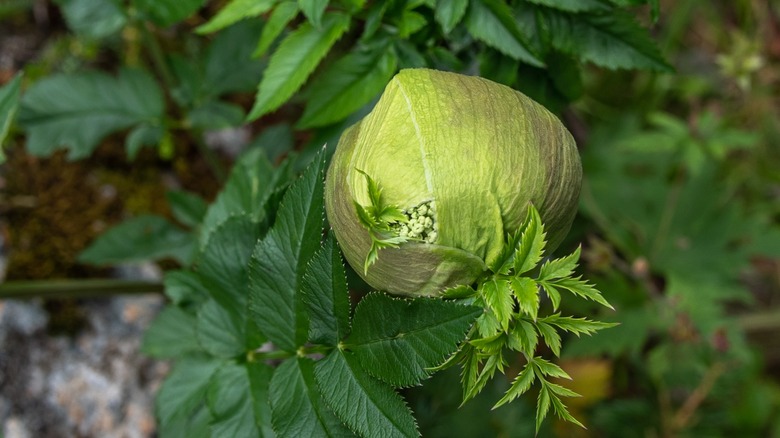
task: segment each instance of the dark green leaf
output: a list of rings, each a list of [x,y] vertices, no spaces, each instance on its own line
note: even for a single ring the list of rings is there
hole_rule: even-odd
[[[272,44],[283,31],[286,27],[297,15],[299,11],[298,5],[296,1],[284,1],[277,5],[263,28],[261,36],[253,53],[253,57],[261,57],[270,48]]]
[[[187,418],[196,413],[197,408],[203,403],[210,378],[220,365],[218,361],[210,358],[196,357],[185,357],[178,361],[163,383],[155,400],[157,418],[163,426],[170,422],[182,417]]]
[[[256,246],[249,265],[250,277],[250,308],[257,324],[277,347],[289,351],[294,351],[306,341],[308,328],[306,310],[298,290],[307,265],[320,245],[323,223],[323,184],[325,161],[321,152],[300,178],[293,183],[282,200],[274,227],[268,233]]]
[[[308,266],[301,283],[301,290],[302,298],[308,309],[309,321],[309,340],[314,343],[334,346],[346,337],[349,331],[349,324],[350,304],[347,286],[345,268],[342,261],[341,255],[332,232],[326,240],[322,248],[316,252]]]
[[[435,11],[435,19],[441,26],[444,33],[449,34],[452,30],[464,17],[468,4],[468,0],[451,0],[449,1],[437,1]]]
[[[247,148],[260,148],[265,150],[268,158],[273,162],[279,162],[281,157],[292,150],[294,142],[293,132],[289,124],[284,123],[268,126],[250,144]]]
[[[119,2],[115,0],[59,0],[57,3],[59,4],[67,24],[70,29],[76,33],[85,36],[98,39],[107,37],[112,35],[119,31],[127,23],[127,18],[121,7]]]
[[[301,86],[333,45],[343,34],[348,29],[350,17],[339,13],[329,13],[323,18],[322,29],[314,28],[309,22],[305,23],[285,38],[272,56],[259,85],[256,101],[249,115],[249,119],[253,120],[276,109],[289,99]]]
[[[492,279],[482,283],[480,291],[488,307],[494,314],[503,331],[507,330],[512,317],[514,303],[509,281],[504,279]]]
[[[312,25],[317,28],[320,28],[322,24],[322,18],[326,8],[328,6],[329,0],[298,0],[298,4],[301,11]]]
[[[134,160],[142,147],[147,146],[157,146],[162,143],[166,135],[170,135],[161,126],[146,124],[141,124],[132,129],[126,138],[125,147],[127,155],[130,160]]]
[[[512,12],[505,3],[497,0],[472,0],[469,4],[469,9],[465,21],[468,31],[477,39],[511,57],[533,66],[543,66],[543,62],[531,53],[523,35],[519,30]]]
[[[364,437],[370,438],[387,436],[418,437],[419,433],[411,412],[401,397],[389,386],[375,379],[366,373],[351,354],[336,350],[315,365],[315,376],[316,382],[325,401],[341,420],[355,432]]]
[[[397,387],[406,387],[415,385],[429,376],[429,369],[438,366],[450,355],[455,352],[470,326],[482,312],[481,308],[474,306],[466,306],[435,298],[420,298],[405,300],[391,297],[382,293],[372,293],[363,298],[357,306],[353,321],[353,333],[348,342],[360,363],[367,372],[376,378]]]
[[[244,364],[226,363],[219,368],[212,376],[208,386],[207,396],[208,406],[212,414],[212,420],[210,424],[212,436],[217,437],[258,437],[273,436],[267,424],[263,424],[263,420],[268,420],[268,413],[267,390],[255,391],[258,387],[262,389],[267,388],[273,372],[270,366],[260,363],[248,363]],[[257,408],[265,412],[264,418],[257,418]]]
[[[169,421],[165,423],[161,422],[157,424],[157,433],[160,438],[179,438],[183,437],[192,438],[212,438],[209,429],[209,424],[211,420],[210,412],[204,402],[198,405],[190,412],[174,417]]]
[[[156,82],[148,73],[138,70],[123,70],[116,78],[99,72],[54,75],[35,83],[24,95],[18,119],[27,132],[27,148],[33,155],[48,156],[61,146],[69,149],[69,159],[79,159],[88,156],[101,140],[110,133],[145,123],[161,125],[164,106],[162,94]]]
[[[197,342],[195,335],[195,318],[178,307],[168,306],[156,317],[154,321],[144,334],[141,348],[144,354],[157,358],[175,358],[188,353],[200,351],[201,349]]]
[[[178,228],[162,217],[149,215],[143,215],[125,221],[109,229],[89,245],[78,257],[79,262],[100,265],[134,262],[172,258],[185,265],[189,263],[192,258],[195,247],[195,241],[193,235]]]
[[[209,101],[193,109],[187,113],[186,121],[190,126],[199,130],[218,130],[238,126],[243,124],[245,115],[243,110],[240,106],[219,101]]]
[[[202,282],[213,299],[231,313],[232,317],[242,321],[246,314],[247,298],[247,287],[248,279],[246,266],[259,235],[259,227],[248,215],[230,217],[212,231],[205,240],[204,247],[197,258],[196,265]]]
[[[239,23],[219,33],[209,46],[203,61],[203,81],[202,85],[204,100],[229,93],[250,91],[255,88],[265,66],[265,62],[251,58],[255,42],[259,38],[264,27],[259,21],[252,20]]]
[[[199,9],[206,0],[134,0],[134,4],[140,11],[157,24],[164,27],[170,26],[187,18]]]
[[[190,305],[197,306],[208,298],[207,292],[202,284],[198,275],[194,272],[187,270],[166,271],[164,278],[165,294],[172,302],[175,306],[183,306]]]
[[[598,0],[526,0],[528,2],[570,12],[601,11],[607,11],[611,9],[611,6],[606,1]]]
[[[18,108],[19,102],[21,78],[22,74],[18,74],[8,83],[0,88],[0,165],[5,161],[5,155],[2,148],[6,137],[10,129],[11,124],[15,117]]]
[[[575,15],[561,13],[553,10],[546,10],[541,16],[544,21],[554,47],[564,52],[603,67],[614,69],[646,69],[664,72],[672,72],[672,67],[666,62],[646,30],[637,24],[634,18],[627,13],[616,11],[606,14],[597,14]]]
[[[222,29],[247,18],[258,16],[268,11],[273,7],[277,0],[232,0],[227,4],[221,8],[219,12],[206,23],[196,28],[196,32],[202,34],[210,33]]]
[[[282,363],[276,370],[271,381],[269,391],[273,417],[273,428],[280,438],[289,437],[349,437],[353,435],[330,410],[324,402],[315,382],[314,369],[314,362],[307,358],[291,358]]]
[[[170,205],[171,211],[174,217],[181,223],[186,226],[195,227],[199,225],[207,211],[208,205],[201,197],[194,193],[181,190],[179,191],[170,191],[166,193],[166,197]]]
[[[353,51],[338,61],[329,66],[312,84],[307,106],[299,122],[300,128],[306,128],[327,125],[342,120],[369,102],[380,93],[395,73],[397,60],[393,51],[384,46],[372,51]]]
[[[261,221],[265,215],[265,205],[283,177],[281,172],[275,171],[262,150],[258,149],[251,149],[241,155],[235,164],[225,185],[215,200],[210,206],[203,220],[200,231],[200,240],[201,248],[205,244],[205,240],[215,227],[226,220],[229,216],[240,214],[249,214],[254,221]]]
[[[246,353],[246,334],[242,319],[233,317],[232,313],[222,308],[215,300],[211,299],[202,305],[197,314],[197,341],[201,347],[215,357],[226,358],[234,358]]]

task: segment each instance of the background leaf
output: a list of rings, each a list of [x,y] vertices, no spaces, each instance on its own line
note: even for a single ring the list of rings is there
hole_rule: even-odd
[[[320,246],[323,223],[323,184],[325,161],[321,152],[312,164],[307,168],[302,177],[295,181],[285,195],[280,205],[276,222],[262,241],[257,244],[249,264],[250,280],[249,291],[251,312],[257,324],[268,338],[280,349],[291,351],[306,342],[308,327],[304,306],[298,291],[307,264]]]
[[[435,298],[397,299],[382,293],[372,293],[363,298],[356,308],[353,323],[353,333],[347,343],[362,367],[372,376],[397,387],[415,386],[430,375],[429,369],[439,365],[450,355],[455,352],[470,326],[483,310],[476,306],[466,306]]]
[[[149,18],[157,24],[164,27],[170,26],[189,17],[199,9],[204,4],[205,0],[133,0],[136,7]]]
[[[100,72],[90,72],[54,75],[35,83],[24,95],[19,115],[19,121],[27,132],[27,148],[30,153],[41,156],[48,156],[58,148],[63,147],[69,150],[68,159],[79,159],[88,156],[102,139],[110,133],[142,124],[161,125],[164,106],[162,94],[157,84],[149,74],[141,70],[128,70],[124,69],[116,78]]]
[[[58,0],[56,3],[60,6],[67,24],[70,29],[76,33],[91,38],[99,39],[113,35],[123,28],[127,22],[127,17],[119,2],[115,0]]]
[[[435,11],[435,19],[441,26],[445,34],[450,33],[453,29],[464,17],[468,4],[468,0],[453,0],[451,1],[437,1]]]
[[[322,23],[322,18],[329,1],[327,0],[298,0],[298,4],[301,11],[315,28],[319,28]]]
[[[350,354],[335,350],[315,365],[315,379],[324,399],[342,421],[361,436],[369,438],[386,436],[417,437],[419,433],[411,413],[402,398],[389,386],[375,379],[366,373],[357,362],[356,358]]]
[[[198,409],[205,401],[205,395],[211,376],[218,368],[220,363],[214,359],[199,357],[185,357],[178,361],[164,382],[160,389],[155,402],[157,416],[162,426],[174,422],[189,419],[198,414]]]
[[[354,436],[330,410],[324,402],[315,383],[314,370],[314,363],[311,359],[294,357],[286,360],[277,368],[271,380],[269,391],[273,417],[273,427],[279,437],[312,437],[317,436],[340,437],[349,437]]]
[[[143,215],[125,221],[109,229],[92,242],[79,256],[79,262],[100,265],[135,262],[172,258],[185,265],[189,263],[194,255],[195,245],[195,239],[193,235],[175,226],[163,217],[150,215]]]
[[[247,18],[258,16],[268,11],[273,7],[277,0],[232,0],[217,12],[218,13],[207,22],[196,29],[197,33],[204,34],[214,32],[222,29]]]
[[[166,197],[170,205],[171,211],[176,220],[186,226],[195,227],[199,225],[207,211],[208,205],[204,199],[194,193],[181,190],[166,192]]]
[[[201,347],[215,357],[226,358],[235,358],[246,353],[246,334],[243,320],[236,318],[228,311],[224,309],[214,300],[210,299],[199,308],[197,315],[197,341]]]
[[[297,91],[334,44],[348,28],[350,20],[348,16],[337,13],[331,13],[324,16],[322,29],[317,29],[307,22],[303,24],[297,29],[284,39],[272,56],[258,87],[257,99],[249,115],[249,119],[253,120],[276,109],[286,101]]]
[[[273,370],[269,365],[258,363],[251,363],[239,364],[230,362],[221,366],[214,374],[209,382],[207,396],[208,406],[213,418],[210,424],[211,434],[216,437],[273,437],[268,421],[270,410],[267,399],[268,394],[267,389]]]
[[[195,335],[195,317],[176,306],[168,306],[156,318],[144,334],[141,348],[144,354],[157,358],[173,358],[196,352],[202,351]]]
[[[5,161],[5,155],[3,149],[4,143],[16,114],[18,108],[19,102],[21,78],[22,74],[17,74],[10,82],[0,88],[0,165]]]

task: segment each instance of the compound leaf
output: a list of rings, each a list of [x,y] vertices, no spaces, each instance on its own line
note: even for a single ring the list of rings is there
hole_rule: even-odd
[[[325,163],[324,153],[320,152],[301,177],[292,184],[282,200],[274,226],[256,246],[249,265],[250,279],[250,309],[258,327],[262,328],[266,336],[279,348],[292,352],[307,340],[308,320],[301,296],[298,292],[307,265],[320,245],[323,223],[323,183]]]
[[[483,310],[476,306],[466,306],[434,298],[398,299],[382,293],[372,293],[363,298],[356,308],[353,323],[353,333],[348,342],[359,362],[369,374],[396,387],[406,387],[415,385],[429,376],[429,369],[440,365],[446,358],[457,350],[467,331],[476,318]]]
[[[477,39],[511,57],[533,66],[542,67],[543,62],[533,55],[518,28],[511,11],[505,3],[495,0],[472,0],[469,4],[469,10],[466,15],[465,22],[468,31]]]
[[[325,401],[342,421],[352,430],[361,436],[369,438],[389,436],[418,437],[419,433],[411,412],[401,397],[388,385],[375,379],[366,373],[352,354],[336,350],[315,365],[315,380]]]
[[[354,436],[330,410],[322,398],[315,382],[314,363],[310,358],[290,358],[283,362],[275,371],[270,384],[269,391],[272,414],[273,429],[281,437],[312,437],[316,436],[339,437],[349,437]]]
[[[158,315],[144,334],[141,348],[144,354],[157,358],[173,358],[181,356],[187,353],[196,352],[202,350],[195,337],[196,319],[190,314],[175,306],[168,306]]]
[[[191,416],[203,402],[210,379],[214,372],[218,369],[220,362],[211,358],[197,357],[186,357],[178,361],[163,383],[157,395],[155,402],[157,416],[162,426],[174,421],[178,418]]]
[[[199,308],[197,315],[197,340],[204,350],[216,357],[227,358],[233,358],[245,353],[245,331],[241,320],[233,317],[230,312],[221,307],[215,300],[210,299]]]
[[[230,362],[221,366],[212,376],[208,385],[207,394],[207,403],[212,416],[210,427],[212,436],[227,437],[273,436],[268,423],[270,410],[267,399],[268,387],[273,371],[270,366],[262,363],[251,363],[239,364]]]
[[[54,75],[35,83],[24,95],[19,115],[19,121],[27,133],[27,148],[30,153],[40,156],[48,156],[58,148],[64,147],[69,150],[68,159],[80,159],[88,156],[102,139],[111,133],[142,124],[162,125],[164,102],[160,88],[149,74],[141,70],[130,70],[124,69],[116,78],[100,72],[88,72]]]
[[[349,321],[350,305],[345,270],[336,241],[331,232],[323,245],[315,254],[306,269],[301,285],[302,298],[307,307],[309,316],[309,340],[314,343],[335,346],[340,341],[345,338],[349,331]]]

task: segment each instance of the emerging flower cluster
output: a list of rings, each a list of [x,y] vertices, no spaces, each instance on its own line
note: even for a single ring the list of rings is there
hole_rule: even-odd
[[[428,201],[404,211],[403,212],[407,219],[406,223],[398,222],[391,225],[391,228],[401,237],[411,239],[418,239],[428,243],[435,243],[438,235],[435,217],[435,207],[431,201]]]

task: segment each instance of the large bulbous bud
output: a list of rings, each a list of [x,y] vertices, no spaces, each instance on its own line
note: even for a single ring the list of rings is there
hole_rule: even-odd
[[[327,174],[325,200],[327,217],[347,260],[372,287],[392,293],[408,295],[434,295],[445,288],[472,283],[499,258],[507,234],[515,232],[525,219],[530,202],[537,208],[545,225],[549,250],[554,249],[566,235],[576,213],[582,175],[580,159],[572,136],[558,119],[543,107],[515,90],[482,78],[425,69],[410,69],[399,72],[390,82],[372,112],[344,132],[338,144]],[[371,232],[360,219],[356,205],[369,205],[371,201],[366,174],[381,187],[383,200],[404,210],[407,220],[390,225],[392,232],[413,238],[397,247],[379,250],[377,261],[364,271],[364,263],[372,246]]]

